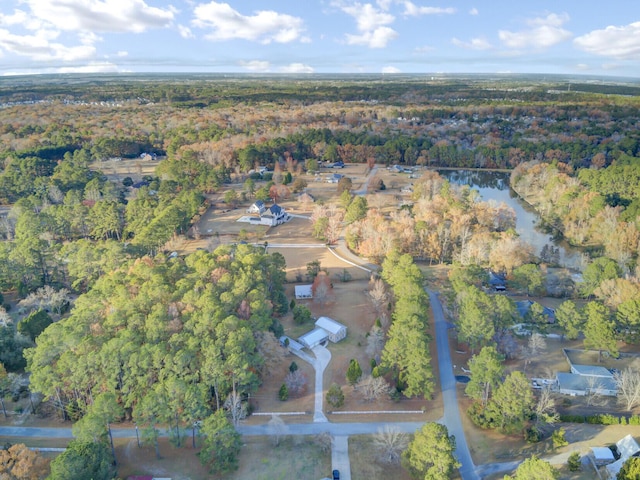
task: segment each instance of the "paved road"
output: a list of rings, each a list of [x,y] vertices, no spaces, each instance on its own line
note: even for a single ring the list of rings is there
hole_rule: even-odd
[[[444,408],[444,415],[443,422],[447,427],[449,434],[454,435],[456,440],[456,457],[461,464],[460,471],[463,480],[476,480],[480,478],[477,473],[468,447],[462,425],[456,392],[456,383],[449,348],[448,325],[445,319],[441,303],[436,293],[432,291],[428,291],[430,302],[434,317],[440,379]]]

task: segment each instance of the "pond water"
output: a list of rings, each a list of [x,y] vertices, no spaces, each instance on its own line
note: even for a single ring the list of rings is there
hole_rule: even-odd
[[[566,241],[555,239],[541,227],[540,218],[534,209],[523,201],[510,187],[510,173],[491,171],[463,170],[441,170],[437,172],[452,184],[467,185],[479,192],[482,200],[500,202],[504,203],[513,209],[516,214],[516,231],[522,239],[534,247],[535,253],[539,255],[545,246],[557,248],[561,265],[571,268],[578,268],[581,260],[581,254],[578,249],[572,248]]]

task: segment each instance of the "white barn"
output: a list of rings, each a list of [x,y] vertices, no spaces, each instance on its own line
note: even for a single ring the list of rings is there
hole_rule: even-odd
[[[295,291],[295,298],[298,299],[309,299],[313,297],[312,290],[312,286],[313,285],[310,284],[306,285],[297,285],[294,287]]]
[[[336,343],[345,338],[347,334],[347,327],[336,321],[328,317],[323,316],[317,319],[315,323],[316,327],[322,328],[324,330],[328,333],[328,338],[331,342]]]

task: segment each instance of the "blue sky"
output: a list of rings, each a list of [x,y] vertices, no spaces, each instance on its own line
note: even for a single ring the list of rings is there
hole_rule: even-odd
[[[131,72],[356,73],[514,73],[577,74],[640,77],[640,1],[575,0],[551,1],[493,0],[432,2],[425,0],[240,0],[218,1],[196,0],[1,0],[0,5],[0,75],[35,73]]]

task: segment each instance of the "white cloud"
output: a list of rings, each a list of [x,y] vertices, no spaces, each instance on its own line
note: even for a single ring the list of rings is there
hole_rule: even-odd
[[[9,52],[19,55],[29,57],[34,60],[39,61],[63,61],[68,62],[89,59],[95,55],[95,47],[91,45],[81,45],[69,47],[55,41],[59,33],[51,30],[40,30],[32,35],[15,35],[5,29],[0,29],[0,49]]]
[[[478,9],[474,7],[475,8],[471,8],[468,13],[473,16],[479,15],[479,13]]]
[[[243,61],[239,62],[240,66],[250,71],[255,72],[268,72],[270,67],[270,62],[257,60],[250,61]]]
[[[353,17],[356,21],[358,30],[362,32],[367,32],[372,31],[382,26],[392,23],[396,18],[392,15],[378,10],[370,4],[364,4],[356,3],[352,5],[342,7],[343,11]]]
[[[128,52],[126,51],[118,51],[116,54],[117,57],[126,57],[128,56]]]
[[[413,50],[417,53],[427,53],[435,50],[435,47],[427,45],[422,46],[418,47],[417,47]]]
[[[601,66],[603,70],[614,70],[620,68],[620,65],[615,63],[604,63],[606,64],[602,64]]]
[[[50,24],[61,30],[74,31],[113,32],[129,32],[140,33],[152,28],[166,27],[173,21],[175,12],[171,7],[165,9],[148,6],[144,0],[23,0],[31,9],[31,15],[42,21]]]
[[[214,41],[222,40],[241,39],[253,41],[259,41],[265,44],[273,42],[286,43],[299,39],[304,31],[303,19],[269,10],[256,11],[254,15],[246,16],[235,10],[227,3],[218,3],[213,1],[207,4],[200,4],[194,9],[195,19],[191,22],[195,27],[213,30],[204,37]]]
[[[356,21],[356,27],[360,34],[346,34],[346,42],[350,45],[363,45],[372,48],[382,48],[386,47],[387,43],[397,37],[399,33],[387,26],[395,21],[395,16],[378,9],[369,3],[363,5],[358,2],[348,5],[338,2],[334,2],[333,5],[339,8],[344,12],[353,17]],[[383,6],[388,6],[385,2],[381,2]]]
[[[379,27],[372,31],[367,31],[360,35],[346,34],[347,43],[351,45],[364,45],[370,48],[385,48],[388,42],[398,37],[397,32],[388,27]]]
[[[441,14],[452,14],[456,13],[456,9],[451,7],[444,8],[438,7],[418,6],[408,0],[404,2],[404,8],[405,6],[404,15],[407,16],[436,15]]]
[[[607,56],[620,59],[640,59],[640,22],[635,22],[625,26],[607,26],[605,29],[595,30],[574,39],[574,44],[579,48],[589,53],[602,56]]]
[[[458,39],[454,37],[452,40],[452,44],[461,48],[473,50],[487,50],[493,48],[486,38],[480,37],[474,38],[467,42]]]
[[[195,36],[189,27],[180,24],[178,25],[177,26],[178,32],[182,38],[188,39],[190,38],[194,38]]]
[[[292,63],[288,65],[281,67],[280,70],[283,73],[314,73],[314,68],[308,65],[300,63]]]
[[[58,73],[107,73],[122,72],[117,65],[111,63],[105,62],[93,62],[83,66],[77,66],[61,67],[54,70]]]
[[[0,24],[9,27],[22,27],[30,34],[17,34],[7,30],[0,30],[0,49],[38,61],[52,61],[73,62],[93,58],[96,54],[95,44],[103,39],[97,34],[103,32],[128,33],[140,33],[152,28],[158,28],[170,25],[176,13],[174,7],[161,8],[151,7],[143,0],[19,0],[19,4],[28,7],[28,11],[16,9],[11,15],[0,14]],[[75,34],[80,45],[69,45],[72,41],[69,37],[61,38],[61,32],[68,32]]]
[[[590,69],[589,65],[588,64],[580,63],[581,64],[577,64],[576,67],[578,70],[582,70],[585,71]]]
[[[401,73],[401,70],[395,67],[391,66],[386,66],[382,68],[382,73],[385,74],[392,74]]]
[[[530,48],[539,49],[547,48],[567,40],[572,36],[571,32],[562,28],[562,25],[570,19],[567,14],[559,15],[552,13],[544,17],[538,17],[525,21],[529,28],[516,32],[504,30],[499,30],[499,38],[508,48],[517,49],[526,49]]]

